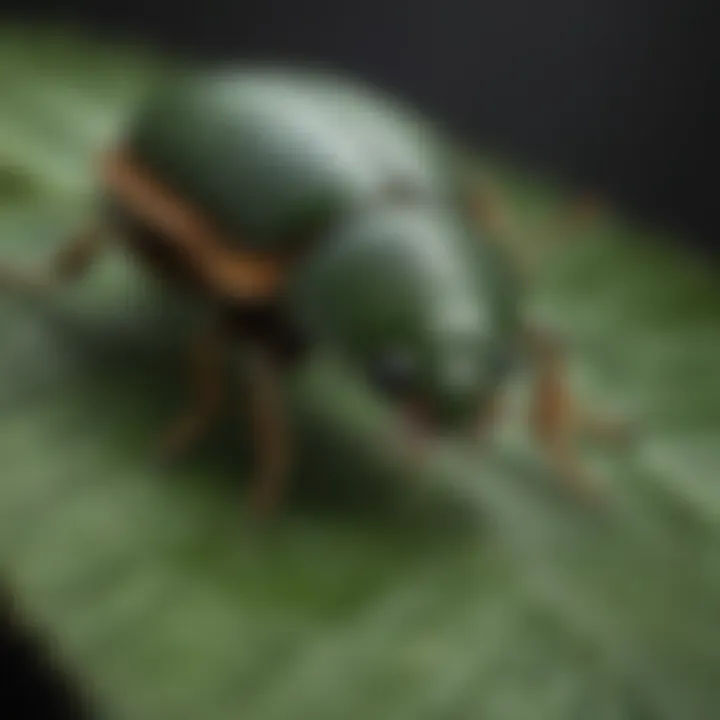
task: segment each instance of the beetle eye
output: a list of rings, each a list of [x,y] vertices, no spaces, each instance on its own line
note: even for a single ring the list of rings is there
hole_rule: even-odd
[[[412,358],[408,353],[400,351],[393,351],[382,356],[370,369],[371,381],[373,385],[385,393],[396,397],[406,395],[414,388],[416,377],[416,368]]]

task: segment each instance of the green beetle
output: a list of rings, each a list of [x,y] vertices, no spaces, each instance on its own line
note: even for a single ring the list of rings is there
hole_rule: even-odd
[[[590,488],[573,451],[568,419],[579,415],[569,402],[559,353],[546,334],[528,327],[523,317],[521,284],[511,261],[500,244],[502,229],[464,149],[414,111],[377,91],[325,74],[282,68],[186,68],[146,98],[120,144],[102,158],[99,181],[108,207],[106,223],[76,239],[60,252],[45,283],[79,278],[89,267],[112,230],[147,269],[197,297],[212,312],[193,345],[189,407],[162,437],[162,452],[175,455],[200,436],[223,402],[222,357],[230,341],[240,339],[247,345],[258,462],[254,501],[257,512],[268,512],[278,504],[291,469],[291,440],[280,387],[283,373],[314,347],[326,346],[343,358],[406,419],[408,428],[427,432],[484,432],[491,422],[506,377],[518,359],[531,358],[536,377],[532,425],[562,477],[581,490]],[[31,282],[6,269],[1,279]]]

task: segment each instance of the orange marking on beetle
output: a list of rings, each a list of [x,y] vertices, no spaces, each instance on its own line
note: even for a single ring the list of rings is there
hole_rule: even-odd
[[[112,194],[138,218],[146,222],[169,239],[177,249],[187,255],[204,283],[211,289],[227,299],[238,300],[273,297],[279,292],[289,269],[287,259],[254,252],[238,250],[228,238],[218,231],[208,219],[188,202],[174,193],[126,151],[119,150],[104,156],[101,168],[101,179]]]

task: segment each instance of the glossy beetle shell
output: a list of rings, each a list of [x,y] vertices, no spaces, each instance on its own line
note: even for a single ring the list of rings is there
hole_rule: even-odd
[[[277,250],[293,242],[306,227],[327,227],[337,218],[382,200],[387,186],[410,184],[414,193],[442,200],[452,189],[453,174],[452,157],[440,135],[411,111],[374,91],[324,75],[266,69],[206,73],[198,72],[176,78],[151,97],[138,116],[127,141],[132,153],[177,193],[198,206],[227,234],[250,246]]]
[[[328,76],[270,69],[192,72],[178,77],[152,96],[139,113],[125,147],[162,184],[209,219],[225,239],[240,249],[281,254],[311,239],[313,245],[301,264],[289,273],[281,293],[288,317],[305,333],[341,352],[363,372],[399,348],[414,355],[417,382],[447,418],[467,418],[502,380],[518,327],[517,290],[509,265],[477,225],[470,208],[468,163],[450,137],[399,103],[369,89]]]

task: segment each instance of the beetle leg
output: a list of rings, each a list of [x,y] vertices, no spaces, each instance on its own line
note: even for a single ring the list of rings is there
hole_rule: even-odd
[[[121,151],[104,157],[103,178],[110,191],[137,217],[172,241],[174,248],[191,259],[201,281],[213,292],[230,301],[274,298],[284,282],[291,260],[251,251],[241,252],[235,242],[219,233],[207,218],[183,198],[168,189],[128,153]]]
[[[18,291],[49,291],[72,282],[82,279],[92,267],[105,243],[104,232],[99,228],[90,228],[75,237],[64,246],[59,249],[51,260],[48,269],[43,273],[24,272],[0,266],[0,287],[12,289]]]
[[[187,406],[162,434],[158,446],[158,453],[164,460],[174,460],[201,438],[221,409],[224,385],[223,380],[223,364],[225,344],[225,337],[216,323],[204,328],[192,345],[190,355],[189,370],[191,389],[191,395]]]
[[[513,216],[508,204],[496,187],[486,181],[478,183],[471,199],[470,210],[479,226],[489,230],[496,240],[513,259],[515,263],[527,277],[539,266],[541,254],[552,243],[561,242],[576,233],[581,232],[595,221],[602,211],[602,203],[591,196],[580,196],[563,209],[539,232],[529,232],[523,229]],[[532,243],[525,241],[532,238]]]
[[[527,246],[523,247],[519,240],[521,233],[507,205],[499,192],[488,183],[484,182],[478,185],[471,198],[470,205],[470,211],[475,221],[481,229],[488,230],[503,251],[507,252],[515,264],[523,274],[529,275],[537,263],[537,258],[531,254],[530,250]]]
[[[559,472],[561,479],[575,491],[591,499],[597,499],[597,491],[579,459],[574,441],[580,418],[577,407],[572,398],[567,377],[567,370],[562,353],[554,339],[547,333],[534,329],[529,332],[530,351],[535,373],[530,421],[533,432],[541,444],[554,468]]]
[[[285,406],[282,379],[280,367],[269,354],[257,345],[252,345],[247,356],[250,386],[250,407],[254,450],[256,454],[255,465],[255,476],[251,502],[252,508],[256,515],[263,517],[272,513],[283,499],[292,465],[292,439]]]

